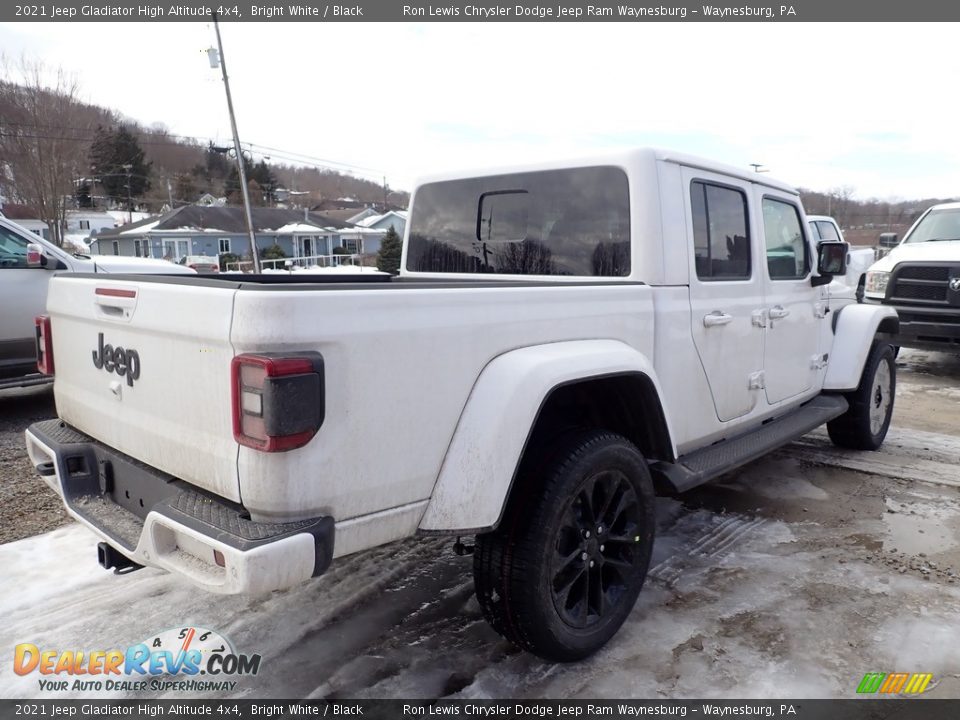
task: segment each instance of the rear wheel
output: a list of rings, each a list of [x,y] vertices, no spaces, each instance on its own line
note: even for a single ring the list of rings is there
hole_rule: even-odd
[[[474,557],[474,575],[477,595],[485,616],[495,630],[524,649],[550,661],[574,661],[594,653],[614,635],[629,614],[642,587],[650,559],[654,533],[654,492],[645,460],[633,444],[621,436],[603,431],[584,431],[566,437],[537,474],[517,478],[518,485],[498,530],[478,536]]]
[[[882,445],[891,421],[894,403],[896,380],[893,348],[885,342],[876,342],[868,356],[858,388],[847,396],[850,406],[847,412],[827,424],[828,432],[833,443],[841,447],[863,450],[876,450]]]

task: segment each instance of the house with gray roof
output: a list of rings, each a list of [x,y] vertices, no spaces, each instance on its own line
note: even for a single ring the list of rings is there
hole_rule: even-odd
[[[243,207],[188,205],[156,217],[100,232],[91,243],[91,251],[96,254],[164,258],[176,261],[187,255],[203,255],[214,257],[227,253],[249,258],[250,247]],[[346,245],[342,233],[352,229],[351,224],[311,211],[275,208],[251,208],[257,246],[262,250],[276,243],[289,258],[302,258],[332,255],[335,249]]]

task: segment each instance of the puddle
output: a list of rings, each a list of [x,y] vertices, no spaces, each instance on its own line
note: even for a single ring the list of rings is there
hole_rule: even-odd
[[[883,550],[895,550],[907,554],[916,554],[923,552],[930,554],[938,554],[960,546],[960,531],[956,509],[952,503],[945,507],[940,507],[917,503],[901,503],[888,498],[886,502],[887,511],[881,516],[888,536],[883,541]]]

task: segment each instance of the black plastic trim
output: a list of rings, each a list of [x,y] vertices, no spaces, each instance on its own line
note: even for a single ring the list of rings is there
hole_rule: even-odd
[[[143,523],[149,512],[156,512],[223,544],[241,551],[247,551],[297,534],[306,533],[313,537],[315,548],[314,576],[325,572],[332,560],[335,536],[335,522],[332,517],[324,516],[287,523],[262,523],[251,520],[248,512],[243,506],[200,489],[116,451],[74,429],[61,420],[35,422],[28,431],[53,452],[61,480],[61,488],[65,503],[127,551],[134,551],[138,539],[130,536],[134,525],[142,532]],[[90,507],[103,504],[119,517],[126,513],[128,518],[121,529],[103,521],[103,514],[93,515]],[[36,469],[42,474],[47,473],[49,462]]]
[[[848,409],[848,401],[840,394],[824,394],[817,396],[785,414],[752,427],[731,437],[704,447],[682,456],[674,463],[666,462],[654,462],[650,468],[655,479],[675,493],[682,493],[762,456],[832,419],[841,415]]]

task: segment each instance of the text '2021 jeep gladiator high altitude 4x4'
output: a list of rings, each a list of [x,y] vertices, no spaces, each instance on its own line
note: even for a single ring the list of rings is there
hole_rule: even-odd
[[[530,651],[552,660],[580,659],[604,645],[627,617],[643,584],[654,538],[654,491],[683,492],[826,423],[835,442],[853,448],[876,449],[885,437],[893,405],[895,364],[882,334],[896,331],[897,315],[889,308],[856,304],[851,291],[831,276],[845,273],[846,243],[812,244],[797,192],[764,176],[677,154],[641,150],[580,161],[429,178],[416,188],[398,278],[363,283],[343,277],[223,276],[216,278],[58,276],[51,285],[42,351],[56,357],[55,397],[60,418],[35,424],[26,432],[30,457],[73,515],[101,537],[101,562],[107,567],[151,566],[172,571],[213,592],[261,592],[289,586],[324,572],[333,558],[417,534],[475,535],[475,589],[486,617],[497,631]]]

